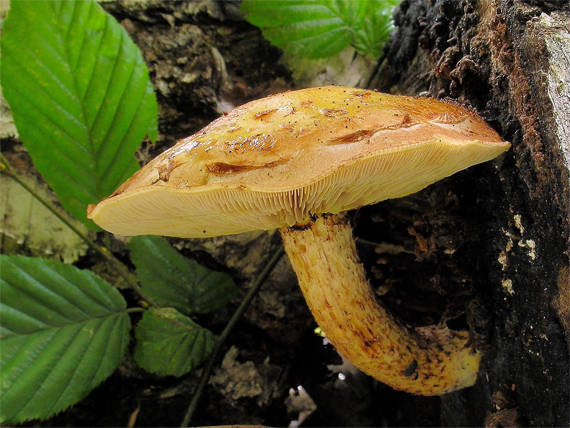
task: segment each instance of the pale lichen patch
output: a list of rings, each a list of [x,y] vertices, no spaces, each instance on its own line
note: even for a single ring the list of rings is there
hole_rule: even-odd
[[[528,255],[531,260],[535,260],[536,258],[536,244],[534,240],[526,240],[522,241],[521,239],[518,244],[520,247],[529,249],[528,250]]]
[[[497,261],[502,265],[502,271],[505,271],[508,265],[508,253],[512,251],[516,240],[518,247],[528,249],[527,255],[532,262],[537,259],[536,246],[536,242],[531,239],[524,239],[523,236],[526,230],[522,223],[522,216],[518,214],[513,215],[514,226],[518,232],[514,232],[504,228],[502,230],[504,234],[508,239],[504,250],[500,251]]]
[[[514,218],[516,228],[519,230],[521,236],[524,234],[525,230],[524,226],[522,224],[522,218],[520,214],[516,214],[513,216],[513,220]]]
[[[508,259],[507,255],[505,251],[501,251],[499,254],[498,261],[501,265],[501,270],[504,271],[505,271],[508,265]]]
[[[79,237],[48,209],[40,203],[27,191],[16,182],[7,177],[0,176],[0,216],[3,220],[0,226],[0,252],[6,254],[23,251],[31,255],[56,259],[68,263],[73,263],[87,252],[87,246]],[[57,199],[46,185],[38,181],[32,176],[28,174],[21,174],[20,178],[38,194],[43,198],[53,203]],[[79,230],[83,233],[88,232],[85,226],[65,213],[60,213]]]
[[[497,259],[497,260],[501,266],[501,270],[504,271],[507,269],[508,265],[508,254],[512,249],[514,245],[513,239],[512,238],[512,234],[510,234],[507,230],[503,229],[503,233],[508,237],[508,240],[505,246],[505,249],[500,251],[499,255]]]
[[[513,289],[513,284],[512,280],[508,279],[505,279],[501,281],[501,285],[502,287],[508,294],[513,295],[515,294],[514,287]]]

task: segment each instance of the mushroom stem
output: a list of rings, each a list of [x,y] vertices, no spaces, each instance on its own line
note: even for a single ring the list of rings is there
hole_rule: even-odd
[[[350,224],[344,216],[328,215],[319,217],[306,226],[280,229],[284,245],[308,305],[316,321],[339,352],[360,370],[395,389],[421,395],[439,395],[474,385],[476,380],[481,354],[470,347],[468,332],[456,332],[444,327],[428,326],[412,330],[405,327],[394,318],[378,303],[366,278],[364,269],[358,258]]]

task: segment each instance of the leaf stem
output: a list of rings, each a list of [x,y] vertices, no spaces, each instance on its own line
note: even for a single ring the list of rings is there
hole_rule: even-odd
[[[275,251],[263,269],[251,284],[250,288],[238,307],[228,322],[218,339],[211,355],[202,373],[197,387],[189,404],[180,427],[188,426],[195,411],[202,393],[206,385],[212,371],[215,363],[226,340],[236,324],[248,307],[251,301],[284,253],[283,247],[281,247]]]
[[[136,278],[121,261],[116,258],[108,248],[98,245],[82,232],[72,223],[65,216],[61,214],[57,208],[37,193],[34,189],[21,179],[21,178],[13,169],[11,165],[4,155],[0,153],[0,173],[7,176],[15,181],[34,197],[40,203],[61,221],[93,250],[113,265],[117,271],[126,281],[130,288],[134,290],[141,298],[153,306],[154,304],[151,299],[145,295],[138,283]]]

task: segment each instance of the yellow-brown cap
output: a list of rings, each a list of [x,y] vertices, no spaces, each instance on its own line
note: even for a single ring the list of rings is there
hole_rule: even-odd
[[[207,237],[263,229],[271,229],[305,223],[311,214],[336,213],[415,192],[466,167],[492,159],[511,147],[477,115],[464,107],[431,99],[397,96],[359,89],[331,86],[287,92],[247,103],[216,120],[197,133],[180,141],[150,162],[116,190],[114,194],[89,209],[89,218],[106,230],[123,235],[153,234],[182,237]]]

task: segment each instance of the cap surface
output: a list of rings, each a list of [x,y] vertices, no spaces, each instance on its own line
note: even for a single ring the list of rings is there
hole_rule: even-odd
[[[219,118],[197,133],[180,141],[157,157],[131,177],[109,197],[89,209],[89,217],[105,230],[122,235],[152,234],[183,237],[206,237],[302,224],[313,214],[339,212],[418,191],[430,184],[469,166],[492,159],[511,147],[476,114],[461,106],[432,99],[390,95],[360,89],[333,86],[286,92],[247,103]]]

